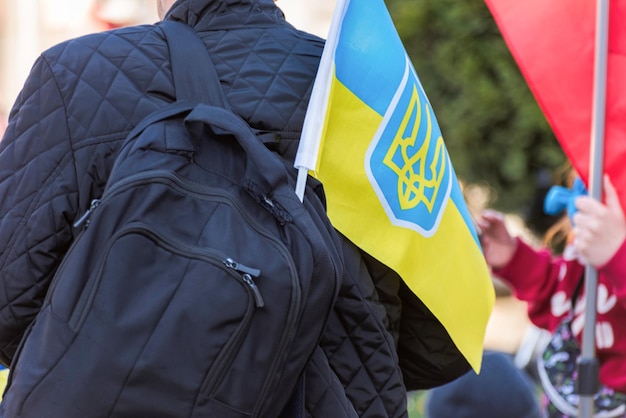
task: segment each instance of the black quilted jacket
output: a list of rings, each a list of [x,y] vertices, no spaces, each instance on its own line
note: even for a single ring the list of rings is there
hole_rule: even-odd
[[[50,48],[37,61],[10,114],[8,130],[0,143],[0,361],[8,366],[27,327],[36,315],[58,264],[76,236],[71,224],[85,211],[92,199],[100,195],[119,147],[128,132],[146,115],[174,99],[167,45],[158,26],[144,25],[81,37]],[[439,324],[417,298],[408,292],[394,273],[367,257],[346,240],[344,245],[348,273],[322,342],[311,360],[305,377],[307,415],[321,418],[342,417],[406,417],[406,390],[436,386],[460,375],[469,368]],[[223,87],[233,109],[258,129],[281,133],[280,152],[286,158],[293,159],[298,142],[291,140],[301,129],[316,70],[323,47],[323,40],[293,29],[272,0],[178,0],[167,18],[186,22],[199,32],[212,56]]]

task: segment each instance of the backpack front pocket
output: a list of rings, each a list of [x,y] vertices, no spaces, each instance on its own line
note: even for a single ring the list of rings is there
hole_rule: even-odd
[[[93,405],[93,396],[89,407],[98,410],[109,410],[113,414],[123,414],[128,404],[136,408],[145,400],[145,405],[138,407],[150,416],[162,416],[163,404],[150,400],[178,398],[182,402],[172,406],[171,414],[186,415],[180,408],[192,408],[198,388],[222,376],[239,349],[259,302],[258,290],[245,274],[232,267],[233,260],[219,251],[180,243],[138,223],[133,223],[113,235],[107,244],[80,296],[69,319],[68,325],[77,335],[64,355],[29,396],[28,402],[33,405],[39,391],[57,391],[66,398],[72,393],[86,393],[92,383],[97,387],[100,405]],[[160,409],[149,415],[152,407]],[[56,380],[54,376],[63,376],[63,380]],[[72,399],[80,405],[81,399]],[[146,397],[146,387],[151,393]]]

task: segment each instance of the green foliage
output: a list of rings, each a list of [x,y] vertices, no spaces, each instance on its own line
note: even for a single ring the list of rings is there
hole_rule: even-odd
[[[520,212],[529,204],[536,192],[539,173],[546,170],[552,172],[564,163],[565,157],[510,53],[485,3],[481,0],[387,0],[387,6],[436,114],[451,158],[459,178],[468,183],[487,183],[495,192],[496,198],[491,205],[502,210]]]
[[[410,418],[423,418],[425,415],[425,405],[426,395],[427,391],[415,391],[408,394],[407,405],[408,413]]]

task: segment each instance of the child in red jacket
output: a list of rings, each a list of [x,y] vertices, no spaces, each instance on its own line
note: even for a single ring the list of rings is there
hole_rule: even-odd
[[[501,213],[490,210],[484,212],[478,222],[485,257],[494,274],[510,284],[516,297],[528,302],[529,319],[538,326],[553,332],[572,313],[571,332],[580,345],[584,320],[584,285],[573,306],[571,298],[584,273],[585,261],[598,270],[597,318],[595,334],[597,358],[600,364],[599,381],[610,390],[626,393],[626,308],[626,220],[615,189],[609,179],[604,177],[605,204],[586,196],[578,197],[575,204],[577,211],[573,216],[572,240],[561,255],[555,257],[549,249],[534,249],[519,238],[511,236],[506,227]],[[568,414],[550,414],[549,416],[568,417]],[[623,413],[613,416],[626,417],[626,404]]]

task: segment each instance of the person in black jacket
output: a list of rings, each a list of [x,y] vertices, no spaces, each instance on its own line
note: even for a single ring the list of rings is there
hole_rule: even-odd
[[[36,316],[59,264],[78,233],[71,225],[102,192],[120,146],[127,134],[142,118],[173,100],[174,94],[167,46],[158,25],[140,25],[79,37],[50,48],[38,58],[11,111],[8,128],[0,144],[0,362],[8,366],[19,358],[18,346]],[[438,321],[394,273],[343,238],[346,276],[325,332],[304,373],[306,417],[407,417],[407,390],[423,389],[443,384],[469,371],[469,366]],[[270,0],[158,0],[161,17],[186,23],[198,32],[212,56],[223,89],[233,109],[257,130],[280,133],[280,141],[272,146],[289,162],[294,159],[307,105],[325,41],[288,24],[281,10]],[[13,394],[10,380],[0,410],[3,417],[7,399],[18,399],[29,394]],[[93,416],[107,415],[101,411],[92,411]],[[48,399],[51,404],[64,399]]]

